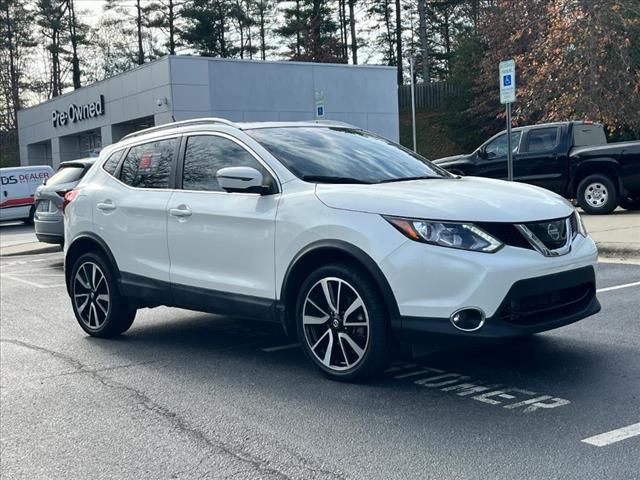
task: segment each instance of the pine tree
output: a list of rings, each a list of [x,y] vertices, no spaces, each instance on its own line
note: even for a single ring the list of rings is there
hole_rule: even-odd
[[[178,24],[182,14],[183,1],[175,0],[154,0],[143,7],[143,14],[146,19],[146,26],[147,28],[160,30],[166,38],[165,46],[166,50],[169,55],[175,55],[179,43],[180,31]]]
[[[285,23],[275,32],[290,40],[290,58],[294,60],[316,62],[344,63],[345,61],[342,51],[342,47],[337,37],[338,26],[333,17],[333,13],[328,0],[298,0],[289,3],[294,4],[283,10]]]
[[[273,22],[273,15],[274,5],[273,0],[253,0],[252,5],[252,11],[258,30],[260,55],[262,60],[266,60],[266,52],[272,48],[267,42],[267,31],[271,26]]]
[[[182,34],[182,38],[187,45],[195,50],[201,55],[205,56],[228,57],[233,56],[234,50],[229,42],[227,34],[229,29],[229,23],[231,4],[229,0],[189,0],[185,5],[182,12],[185,24]]]
[[[65,48],[68,38],[68,4],[66,0],[37,0],[35,15],[37,24],[46,42],[46,48],[49,53],[51,62],[50,77],[50,97],[60,96],[64,87],[63,80],[62,58],[64,54],[68,53]]]

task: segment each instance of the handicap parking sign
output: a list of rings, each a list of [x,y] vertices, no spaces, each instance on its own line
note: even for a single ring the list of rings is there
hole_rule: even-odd
[[[511,103],[516,100],[516,78],[515,63],[512,59],[507,61],[500,62],[498,79],[500,90],[500,100],[502,104]]]

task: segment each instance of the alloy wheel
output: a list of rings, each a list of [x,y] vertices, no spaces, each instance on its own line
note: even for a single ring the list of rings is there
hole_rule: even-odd
[[[78,269],[74,278],[73,291],[73,297],[76,310],[80,319],[87,328],[94,330],[99,329],[105,322],[108,316],[110,308],[110,294],[109,287],[104,274],[100,267],[95,262],[85,262]]]
[[[329,369],[336,371],[346,370],[354,367],[360,363],[365,355],[369,342],[370,331],[369,316],[365,305],[360,295],[354,287],[344,280],[336,277],[326,277],[315,283],[309,291],[304,301],[302,311],[302,320],[306,342],[315,359]]]

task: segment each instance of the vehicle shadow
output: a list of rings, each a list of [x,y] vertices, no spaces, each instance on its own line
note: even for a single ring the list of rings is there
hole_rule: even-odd
[[[293,344],[297,339],[285,336],[279,326],[261,322],[176,310],[174,319],[155,322],[147,316],[124,335],[116,339],[108,340],[86,337],[92,348],[111,356],[115,355],[126,363],[133,364],[150,362],[164,369],[179,370],[182,375],[192,375],[202,380],[217,378],[219,371],[232,366],[234,372],[239,378],[251,376],[255,379],[256,371],[263,377],[285,377],[291,382],[328,381],[308,362],[300,348],[290,348],[268,353],[264,348]],[[426,367],[457,373],[492,382],[509,383],[516,387],[529,386],[531,382],[543,382],[547,386],[556,383],[567,386],[589,383],[598,376],[598,366],[613,360],[607,346],[582,343],[579,338],[552,334],[543,334],[525,338],[499,341],[440,339],[427,346],[427,353],[411,360],[394,352],[391,361],[392,366],[415,365],[414,369]],[[388,373],[366,384],[378,388],[400,388],[394,373]]]

